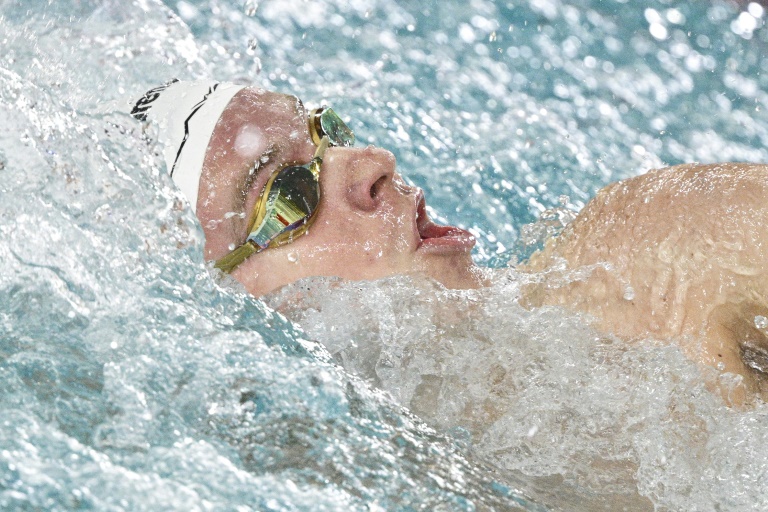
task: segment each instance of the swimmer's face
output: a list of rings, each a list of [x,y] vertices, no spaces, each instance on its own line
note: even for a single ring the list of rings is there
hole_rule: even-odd
[[[469,255],[475,239],[461,229],[434,225],[426,216],[422,191],[406,184],[395,171],[395,157],[388,151],[370,146],[366,148],[352,147],[335,147],[327,149],[320,172],[321,200],[313,223],[306,234],[287,244],[254,254],[233,271],[231,275],[255,295],[262,295],[304,277],[333,276],[354,280],[374,279],[396,274],[424,273],[451,287],[474,287],[480,281]],[[248,234],[248,218],[273,171],[287,164],[310,162],[316,149],[310,138],[305,108],[295,97],[254,89],[244,89],[233,98],[217,124],[208,147],[200,183],[197,212],[206,236],[205,257],[209,260],[218,260],[244,242]]]

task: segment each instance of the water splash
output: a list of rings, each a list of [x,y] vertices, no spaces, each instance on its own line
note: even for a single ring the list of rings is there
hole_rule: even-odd
[[[297,284],[271,297],[269,303],[302,325],[310,338],[321,341],[344,368],[381,388],[439,429],[458,433],[473,454],[498,466],[506,477],[536,477],[529,485],[543,487],[549,503],[572,510],[616,509],[649,510],[655,505],[671,508],[704,508],[706,504],[723,503],[741,509],[764,504],[763,468],[765,428],[768,412],[764,403],[749,411],[731,410],[707,388],[717,377],[712,370],[696,368],[676,347],[649,339],[630,344],[595,332],[584,318],[556,308],[524,309],[515,301],[526,278],[511,271],[497,271],[492,288],[476,291],[448,291],[429,281],[394,278],[374,283],[346,283],[317,279]],[[750,476],[744,480],[732,471],[735,466]],[[696,493],[686,491],[696,484]]]
[[[265,1],[251,17],[241,2],[178,2],[9,2],[3,3],[0,101],[4,122],[0,132],[0,240],[0,339],[2,508],[178,509],[251,507],[296,510],[426,507],[456,509],[534,507],[525,494],[570,510],[593,510],[602,503],[666,509],[762,509],[765,504],[766,410],[730,411],[704,388],[713,375],[699,372],[674,349],[646,339],[630,347],[596,335],[586,319],[552,308],[526,312],[513,301],[522,282],[512,273],[484,292],[450,294],[431,283],[404,281],[356,285],[310,282],[304,310],[291,312],[344,366],[336,368],[327,352],[228,280],[216,281],[202,262],[202,230],[164,172],[159,150],[133,120],[117,112],[146,90],[169,79],[217,78],[276,88],[318,104],[326,100],[345,114],[363,143],[393,148],[403,172],[426,191],[435,217],[470,228],[479,236],[478,261],[514,257],[521,230],[569,195],[568,211],[578,210],[602,184],[667,162],[727,160],[767,161],[768,132],[765,61],[766,30],[728,3],[491,2]],[[435,432],[391,402],[387,393],[428,420]],[[644,14],[648,8],[667,33],[663,39]]]
[[[246,16],[251,17],[255,15],[257,10],[259,6],[258,2],[255,0],[246,0],[243,6],[243,12]]]
[[[4,420],[0,428],[0,509],[54,509],[175,510],[255,508],[266,510],[363,510],[374,504],[385,509],[420,506],[469,510],[475,507],[537,509],[511,482],[497,482],[488,470],[383,395],[334,367],[323,348],[306,340],[290,323],[209,270],[202,260],[203,231],[162,167],[161,150],[128,113],[130,102],[147,89],[148,82],[202,76],[205,65],[194,56],[207,52],[175,17],[159,4],[89,6],[78,2],[82,18],[72,19],[64,5],[42,3],[31,18],[16,4],[5,5],[1,24],[7,58],[0,68],[0,108],[5,121],[0,132],[0,153],[3,164],[0,255],[5,270],[0,277],[0,407]],[[87,41],[86,48],[69,40]]]

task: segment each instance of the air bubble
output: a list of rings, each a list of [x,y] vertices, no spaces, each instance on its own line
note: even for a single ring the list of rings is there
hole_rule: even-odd
[[[250,17],[254,16],[258,8],[258,3],[254,0],[246,0],[244,4],[243,11],[245,15]]]

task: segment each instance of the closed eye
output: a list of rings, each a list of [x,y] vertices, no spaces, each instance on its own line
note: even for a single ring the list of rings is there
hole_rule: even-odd
[[[277,153],[277,149],[273,146],[271,146],[254,161],[246,177],[244,185],[240,189],[242,200],[245,202],[253,187],[258,175],[270,170],[268,166],[274,158]]]

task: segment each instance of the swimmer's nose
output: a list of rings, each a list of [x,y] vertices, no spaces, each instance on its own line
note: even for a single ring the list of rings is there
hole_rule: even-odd
[[[333,148],[329,152],[329,166],[342,175],[346,185],[346,199],[352,208],[365,212],[371,212],[376,210],[381,203],[388,189],[399,186],[395,181],[395,171],[396,163],[394,155],[386,150],[370,146],[366,148]]]

